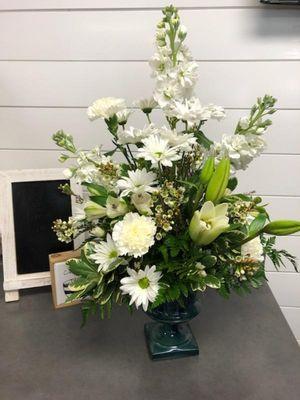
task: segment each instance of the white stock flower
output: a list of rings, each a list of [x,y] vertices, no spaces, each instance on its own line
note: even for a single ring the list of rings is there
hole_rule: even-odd
[[[241,255],[244,257],[250,257],[250,258],[258,261],[261,262],[264,260],[263,253],[263,247],[260,240],[259,236],[247,242],[241,246]]]
[[[142,140],[142,142],[144,145],[143,147],[138,149],[139,154],[138,157],[147,160],[151,162],[153,166],[157,166],[159,163],[164,166],[172,166],[172,162],[180,159],[182,157],[178,153],[178,148],[170,146],[168,140],[163,139],[158,136],[154,135],[146,139]]]
[[[116,223],[113,228],[112,236],[115,243],[121,255],[127,255],[135,257],[140,257],[148,252],[149,248],[154,244],[154,236],[156,232],[156,227],[154,221],[151,217],[142,216],[137,213],[127,213],[124,218],[124,219]]]
[[[153,186],[157,184],[156,180],[157,178],[156,174],[150,171],[148,172],[144,167],[142,170],[138,169],[134,171],[128,171],[128,177],[123,177],[117,181],[117,186],[121,192],[121,197],[126,196],[130,193],[144,192],[148,192],[150,193],[156,190]]]
[[[162,127],[159,132],[161,138],[162,138],[169,141],[167,142],[173,147],[177,146],[181,152],[186,151],[190,151],[192,150],[192,146],[196,144],[197,140],[196,139],[192,133],[186,134],[178,132],[174,129],[174,130],[169,129],[166,127]]]
[[[245,117],[241,117],[239,121],[239,126],[244,130],[248,129],[250,121],[248,116],[243,116]]]
[[[98,270],[99,272],[101,271],[105,272],[109,269],[110,265],[116,261],[117,261],[119,254],[118,250],[113,240],[112,239],[110,234],[107,234],[106,241],[102,241],[98,244],[97,242],[94,246],[94,253],[90,255],[90,258],[94,260],[96,264],[99,264]]]
[[[118,143],[123,144],[134,144],[139,143],[145,138],[149,137],[149,136],[157,133],[159,131],[155,128],[154,124],[150,124],[145,126],[144,125],[144,129],[140,129],[132,127],[126,130],[122,130],[118,132]]]
[[[232,166],[237,170],[245,170],[250,162],[256,157],[260,155],[266,146],[266,142],[263,138],[256,135],[250,135],[252,134],[244,135],[237,134],[231,136],[223,135],[221,143],[215,143],[214,147],[217,154],[220,159],[225,156],[229,156]]]
[[[198,64],[196,62],[192,61],[190,62],[183,62],[181,63],[169,73],[169,76],[173,79],[178,81],[182,87],[187,88],[193,87],[195,84],[198,76],[197,72],[198,68]]]
[[[173,79],[166,78],[164,79],[158,80],[157,86],[154,92],[153,96],[158,103],[161,108],[165,108],[165,107],[170,105],[170,102],[174,101],[175,99],[182,98],[185,96],[185,91],[183,87],[177,81]]]
[[[88,106],[87,112],[88,118],[92,121],[98,118],[107,119],[111,118],[113,116],[126,108],[125,100],[120,98],[106,97],[108,98],[103,98],[96,100],[89,108]]]
[[[129,305],[135,303],[137,309],[141,304],[144,311],[147,311],[149,302],[154,302],[159,290],[159,281],[161,277],[161,272],[156,271],[156,267],[154,264],[151,268],[147,265],[144,270],[140,270],[136,271],[133,269],[127,268],[127,272],[129,276],[122,278],[120,282],[121,286],[120,288],[124,295],[128,293],[131,298]]]

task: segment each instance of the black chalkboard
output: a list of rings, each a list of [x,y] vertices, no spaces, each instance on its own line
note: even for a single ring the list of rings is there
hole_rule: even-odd
[[[61,184],[69,183],[69,180],[55,180],[51,181],[12,182],[12,193],[15,235],[17,266],[17,274],[35,273],[49,270],[48,254],[71,250],[73,249],[73,243],[66,244],[58,241],[56,235],[51,228],[54,220],[60,218],[64,220],[68,218],[71,214],[71,201],[70,197],[62,193],[57,187]]]

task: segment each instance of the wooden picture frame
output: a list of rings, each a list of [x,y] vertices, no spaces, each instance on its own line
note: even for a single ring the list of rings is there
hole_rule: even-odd
[[[66,252],[50,254],[49,257],[50,272],[52,291],[52,296],[54,308],[57,309],[63,308],[79,304],[82,301],[76,300],[65,303],[66,295],[63,291],[64,291],[63,283],[66,282],[61,280],[63,274],[66,276],[67,282],[72,279],[76,276],[69,272],[68,272],[67,276],[64,272],[67,268],[65,262],[72,258],[78,258],[80,255],[80,250],[76,250],[72,251],[66,251]],[[59,274],[58,270],[62,270],[62,274]]]
[[[66,179],[63,173],[63,169],[29,169],[23,170],[0,171],[0,230],[2,242],[3,268],[3,273],[4,279],[3,286],[5,294],[5,301],[7,302],[19,300],[19,290],[23,289],[51,285],[50,275],[50,271],[37,272],[31,273],[18,273],[15,233],[13,195],[13,184],[21,182],[40,182],[60,180],[68,180],[73,191],[80,196],[82,196],[82,188],[72,180]],[[76,201],[73,195],[71,201],[71,210],[73,214]],[[74,240],[74,248],[78,247],[82,241],[81,238]]]

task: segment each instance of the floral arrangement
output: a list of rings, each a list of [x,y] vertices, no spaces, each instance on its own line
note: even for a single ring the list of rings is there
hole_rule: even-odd
[[[289,235],[300,230],[300,221],[271,221],[260,196],[235,192],[238,182],[234,172],[246,169],[251,161],[262,153],[266,145],[264,136],[271,122],[267,117],[275,112],[275,99],[268,95],[257,99],[249,114],[238,121],[234,134],[224,135],[219,142],[212,141],[203,132],[205,122],[210,119],[222,120],[225,116],[224,108],[211,104],[203,105],[194,93],[198,67],[184,41],[187,34],[186,28],[181,24],[177,9],[172,6],[163,9],[163,19],[157,24],[156,39],[156,52],[150,61],[153,77],[157,80],[152,98],[139,100],[133,104],[145,115],[145,127],[132,127],[129,123],[133,108],[128,109],[124,99],[107,97],[96,100],[86,111],[90,121],[104,119],[115,149],[105,153],[99,147],[87,152],[76,149],[72,136],[60,131],[52,136],[56,144],[65,150],[59,161],[76,160],[64,174],[84,186],[87,196],[81,199],[67,184],[61,187],[63,192],[77,197],[78,211],[67,221],[55,220],[53,227],[60,241],[69,242],[84,232],[86,236],[79,259],[71,259],[68,263],[70,271],[78,277],[69,285],[72,292],[68,300],[81,299],[84,320],[99,308],[102,316],[109,314],[113,303],[141,306],[145,311],[171,301],[181,302],[192,292],[213,288],[226,298],[232,291],[243,293],[262,285],[265,279],[264,260],[268,255],[278,269],[287,258],[296,268],[295,258],[286,251],[275,249],[275,235]],[[165,126],[159,127],[152,122],[153,109],[159,109],[165,116]],[[121,162],[113,161],[113,157],[124,158]]]

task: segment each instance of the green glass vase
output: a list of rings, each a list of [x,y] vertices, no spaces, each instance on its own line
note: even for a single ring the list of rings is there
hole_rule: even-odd
[[[176,358],[198,355],[199,351],[198,345],[189,325],[188,322],[199,314],[201,304],[193,292],[188,297],[183,300],[180,305],[177,301],[165,303],[151,311],[145,313],[155,321],[146,323],[144,327],[147,345],[150,357],[153,360]]]

